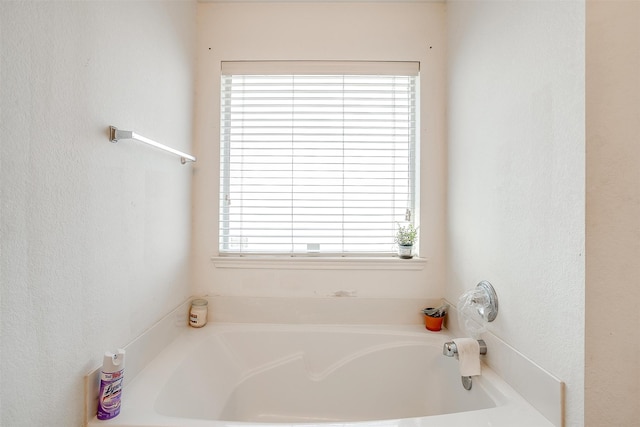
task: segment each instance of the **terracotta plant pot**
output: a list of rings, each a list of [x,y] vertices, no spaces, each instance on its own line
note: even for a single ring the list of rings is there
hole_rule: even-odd
[[[423,315],[424,317],[425,328],[431,331],[439,331],[442,329],[443,319],[444,321],[444,316],[440,317],[434,317],[426,315]]]

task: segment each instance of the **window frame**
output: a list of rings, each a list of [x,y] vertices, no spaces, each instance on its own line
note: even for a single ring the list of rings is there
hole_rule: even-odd
[[[415,90],[413,94],[415,109],[413,116],[414,124],[411,129],[413,144],[408,157],[413,164],[411,168],[410,190],[412,194],[410,209],[411,222],[419,228],[420,196],[420,89],[419,62],[392,62],[386,61],[374,62],[350,61],[344,62],[316,61],[241,61],[239,62],[222,62],[221,80],[230,73],[246,74],[249,68],[249,73],[258,75],[267,74],[281,75],[286,74],[334,74],[345,75],[354,74],[358,75],[365,74],[376,75],[372,71],[372,66],[378,68],[381,75],[393,75],[398,68],[417,69],[414,82]],[[363,260],[367,264],[368,260],[389,257],[397,258],[397,254],[392,250],[384,252],[263,252],[223,250],[222,245],[223,214],[221,205],[224,194],[223,189],[226,163],[223,161],[225,144],[223,136],[224,129],[223,122],[224,109],[222,105],[222,98],[223,90],[221,86],[220,95],[220,144],[221,158],[219,163],[220,171],[220,197],[218,203],[218,256],[212,258],[218,260],[218,266],[233,268],[233,262],[225,262],[220,265],[220,260],[226,258],[244,258],[249,257],[261,260],[277,258],[295,258],[308,259],[312,257],[322,258],[331,263],[331,259],[346,258]],[[306,267],[318,265],[318,261],[305,262],[299,261],[297,269],[304,264]],[[415,246],[417,260],[419,251],[419,238]],[[384,263],[380,267],[386,269],[389,265]],[[257,264],[263,266],[261,262]]]

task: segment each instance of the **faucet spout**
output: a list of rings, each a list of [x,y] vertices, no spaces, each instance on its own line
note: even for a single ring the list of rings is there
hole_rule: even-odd
[[[449,357],[458,357],[458,350],[456,345],[454,341],[450,341],[443,344],[443,355]],[[483,339],[478,340],[479,346],[479,353],[484,356],[487,352],[487,348],[486,344]]]

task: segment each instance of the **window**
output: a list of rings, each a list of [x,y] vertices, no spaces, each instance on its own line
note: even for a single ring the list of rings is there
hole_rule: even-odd
[[[359,255],[390,255],[394,253],[394,238],[398,223],[410,222],[416,209],[416,173],[418,74],[418,63],[236,62],[223,63],[221,83],[221,143],[219,233],[220,254]]]

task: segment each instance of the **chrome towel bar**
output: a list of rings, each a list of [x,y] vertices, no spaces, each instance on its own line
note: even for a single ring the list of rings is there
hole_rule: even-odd
[[[188,161],[192,162],[196,162],[196,158],[191,155],[172,148],[164,145],[131,131],[120,130],[113,126],[110,126],[109,140],[113,143],[117,142],[121,139],[133,139],[147,144],[173,154],[179,156],[181,159],[181,163],[184,164]]]

